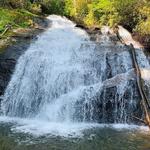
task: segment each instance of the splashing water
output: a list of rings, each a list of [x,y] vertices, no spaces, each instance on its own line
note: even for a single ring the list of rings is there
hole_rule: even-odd
[[[83,31],[79,29],[74,28],[75,25],[67,19],[56,16],[52,16],[48,18],[54,21],[52,27],[44,34],[40,37],[36,43],[31,46],[28,50],[19,60],[17,65],[16,70],[8,87],[4,96],[3,107],[3,111],[7,116],[30,117],[37,116],[41,118],[45,118],[51,121],[69,120],[73,118],[74,112],[74,104],[79,100],[81,95],[80,93],[90,85],[98,82],[100,78],[96,76],[96,71],[90,65],[89,61],[93,55],[93,45],[88,45],[88,38],[87,34]],[[88,76],[88,81],[86,81],[86,76]],[[82,44],[87,46],[85,48]]]
[[[63,123],[71,127],[67,131],[72,127],[72,131],[76,133],[76,129],[82,129],[79,122],[84,124],[82,128],[88,128],[90,125],[85,124],[86,122],[91,123],[95,122],[110,123],[126,123],[128,117],[129,109],[135,108],[138,104],[134,100],[133,95],[138,96],[136,93],[136,88],[133,89],[128,82],[129,74],[132,74],[132,62],[129,54],[123,46],[117,45],[115,46],[116,51],[121,51],[121,54],[110,56],[113,48],[109,48],[113,45],[109,39],[105,34],[101,39],[99,45],[90,41],[89,37],[86,32],[78,28],[76,28],[74,23],[63,17],[52,15],[48,17],[52,22],[52,27],[42,35],[39,36],[37,41],[31,45],[29,49],[20,57],[13,76],[4,94],[2,105],[2,111],[5,116],[24,118],[32,120],[33,117],[34,121],[26,121],[31,125],[24,126],[17,129],[25,131],[28,128],[32,129],[38,127],[32,124],[35,120],[39,122],[43,121],[45,125],[44,132],[48,130],[47,127],[51,123],[51,127],[48,132],[52,132],[56,125],[63,133],[62,126],[57,125]],[[108,92],[106,85],[110,86],[113,83],[121,82],[116,87],[117,89],[113,92],[116,96],[109,94],[109,98],[107,95],[111,90]],[[126,99],[125,95],[129,90],[131,92],[127,94],[131,96]],[[115,82],[117,74],[120,74],[119,78]],[[43,127],[41,123],[37,123],[39,127]],[[134,81],[133,77],[129,78]],[[74,127],[76,123],[78,126]]]

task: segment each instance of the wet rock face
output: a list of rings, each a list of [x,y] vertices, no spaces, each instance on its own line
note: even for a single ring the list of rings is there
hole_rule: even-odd
[[[36,22],[39,29],[32,29],[25,31],[20,30],[16,31],[13,32],[16,33],[12,38],[11,40],[15,42],[14,44],[6,48],[3,53],[0,53],[0,96],[3,95],[6,88],[14,71],[18,58],[27,50],[31,43],[32,43],[37,39],[37,35],[43,32],[44,30],[42,29],[45,29],[50,26],[51,22],[49,20],[42,18],[40,19],[38,18],[34,21]]]
[[[76,103],[78,109],[76,113],[78,115],[79,121],[83,120],[87,121],[103,123],[140,123],[134,119],[135,116],[143,119],[143,111],[141,105],[141,98],[137,84],[135,71],[134,71],[132,59],[129,47],[121,44],[114,44],[111,41],[109,45],[106,45],[103,42],[99,42],[95,49],[95,53],[98,57],[98,59],[95,59],[94,64],[98,74],[102,77],[101,86],[94,96],[89,94],[93,92],[95,87],[92,86],[87,90],[82,98],[81,102]],[[137,59],[140,68],[146,70],[145,78],[148,77],[147,69],[149,69],[150,67],[148,60],[142,50],[136,50]],[[145,86],[147,96],[149,97],[150,84],[150,80],[145,80],[143,75],[143,82]],[[90,99],[90,103],[86,101],[87,97]],[[93,91],[89,91],[92,89]]]
[[[143,112],[141,106],[141,95],[140,97],[138,86],[137,87],[136,75],[134,71],[133,64],[131,57],[130,49],[126,46],[121,47],[119,48],[116,44],[112,49],[110,48],[106,53],[106,64],[105,75],[106,73],[105,79],[103,82],[103,87],[100,93],[100,96],[98,100],[100,104],[99,105],[104,107],[95,108],[97,108],[99,113],[100,112],[101,112],[99,116],[102,116],[99,118],[100,122],[121,123],[125,123],[136,122],[137,124],[137,120],[135,120],[133,116],[138,116],[136,117],[142,118],[143,116]],[[146,57],[142,51],[143,50],[136,50],[136,52],[138,63],[140,68],[148,69],[149,71],[150,66]],[[146,91],[150,90],[150,80],[145,81],[144,76],[141,77],[143,77],[144,85],[146,89]],[[149,97],[149,92],[147,92],[147,96]],[[144,75],[147,77],[148,74]]]
[[[81,101],[76,103],[76,108],[78,108],[76,113],[74,113],[78,115],[74,118],[79,118],[78,122],[79,121],[87,121],[103,123],[137,123],[137,120],[134,119],[133,116],[138,116],[136,117],[142,118],[143,116],[143,112],[141,109],[141,103],[140,105],[141,98],[137,87],[136,78],[134,71],[133,70],[126,74],[126,73],[121,74],[109,79],[106,79],[102,84],[101,88],[97,91],[95,95],[90,96],[90,93],[93,93],[94,89],[94,87],[89,87],[89,89],[85,91],[85,92],[82,97]],[[90,102],[86,100],[90,98]]]
[[[4,52],[0,54],[0,95],[3,95],[6,88],[14,71],[17,61],[22,54],[27,50],[31,43],[33,43],[36,39],[36,34],[32,34],[32,37],[28,38],[23,37],[25,36],[14,37],[16,42],[15,44],[10,46],[6,48]]]
[[[103,105],[102,109],[103,107],[102,111],[98,108],[101,113],[101,118],[99,118],[99,119],[101,123],[103,122],[108,123],[106,122],[112,123],[116,122],[117,123],[128,123],[133,122],[133,120],[132,116],[137,115],[140,117],[142,116],[141,110],[139,106],[140,98],[137,87],[136,81],[129,79],[131,80],[127,81],[127,86],[122,93],[119,92],[117,86],[111,87],[104,87],[104,88],[101,93],[100,98],[99,98],[102,105]],[[105,101],[105,103],[102,102]]]
[[[48,66],[48,64],[39,66],[39,68],[35,68],[35,72],[37,71],[38,76],[37,80],[32,88],[27,94],[28,98],[23,102],[28,104],[27,99],[32,105],[24,105],[20,102],[16,109],[17,111],[13,113],[20,117],[28,117],[30,113],[30,111],[34,111],[33,115],[36,116],[39,111],[42,104],[41,103],[46,99],[42,97],[47,93],[48,94],[48,98],[47,102],[50,98],[58,99],[58,104],[60,103],[59,98],[62,93],[64,100],[68,99],[67,103],[63,103],[58,112],[60,111],[61,119],[63,120],[64,115],[67,111],[68,107],[73,109],[75,111],[69,110],[72,114],[72,121],[87,121],[103,123],[132,123],[137,121],[133,119],[133,116],[142,117],[143,113],[141,109],[140,103],[141,99],[137,86],[136,80],[136,76],[134,70],[131,57],[130,50],[127,46],[123,45],[115,38],[111,39],[109,35],[95,35],[96,40],[94,44],[94,48],[91,49],[92,46],[90,42],[86,44],[81,45],[80,52],[84,51],[88,52],[88,47],[90,50],[90,57],[84,58],[86,59],[81,59],[82,62],[87,64],[87,68],[93,68],[83,72],[84,88],[71,97],[67,92],[69,93],[68,86],[70,86],[70,89],[74,88],[74,83],[78,88],[78,84],[74,82],[78,75],[82,75],[79,71],[66,76],[66,72],[61,74],[64,81],[62,82],[62,84],[58,84],[58,87],[56,87],[57,83],[53,88],[57,88],[52,94],[49,99],[50,88],[45,94],[43,91],[43,87],[45,84],[42,79],[45,78],[42,76],[44,66]],[[31,41],[35,40],[26,38],[19,43],[7,49],[0,57],[0,70],[2,70],[0,73],[0,94],[3,95],[5,89],[15,68],[15,65],[18,59],[30,45]],[[143,52],[137,49],[137,55],[138,61],[140,68],[149,68],[149,63]],[[70,76],[70,82],[66,82],[67,84],[64,82]],[[11,109],[12,105],[9,104],[8,111]],[[9,97],[11,101],[13,92]],[[71,102],[72,98],[76,98],[76,100]],[[88,53],[82,53],[81,57],[86,54]],[[75,76],[73,81],[72,80],[71,76]],[[48,118],[50,109],[48,107]],[[17,78],[18,83],[21,83],[21,78],[19,82]],[[37,58],[42,57],[39,54]],[[61,82],[61,75],[59,77],[59,78]],[[16,94],[13,98],[16,99]],[[11,111],[10,116],[13,115]],[[14,85],[14,91],[16,90]],[[32,102],[30,98],[34,100]],[[33,90],[35,86],[35,91]],[[96,78],[97,80],[93,80]],[[67,95],[65,98],[65,94]]]
[[[12,73],[13,75],[13,71],[16,63],[16,60],[12,59],[3,59],[5,60],[0,60],[0,71],[1,69],[0,76],[0,94],[1,96],[4,92],[4,90],[8,83],[10,79],[11,75]]]
[[[7,48],[4,53],[0,54],[0,95],[3,95],[6,87],[7,87],[9,80],[10,82],[11,75],[12,75],[15,68],[16,63],[21,54],[23,54],[25,50],[29,47],[30,41],[26,41],[26,44],[24,40],[19,40],[20,43],[14,45]]]

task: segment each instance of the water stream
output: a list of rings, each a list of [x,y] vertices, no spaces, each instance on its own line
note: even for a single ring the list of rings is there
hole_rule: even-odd
[[[27,141],[31,144],[32,150],[39,149],[35,145],[39,145],[40,150],[45,150],[47,146],[53,149],[69,149],[69,147],[68,143],[72,143],[71,149],[84,149],[84,144],[89,149],[86,145],[90,141],[92,146],[95,142],[95,150],[104,147],[103,149],[109,149],[109,142],[114,150],[117,145],[113,146],[112,144],[115,140],[111,136],[118,136],[117,140],[120,141],[120,137],[128,139],[126,148],[130,147],[130,142],[138,147],[136,144],[138,139],[132,142],[131,141],[139,134],[142,139],[143,134],[138,133],[137,130],[142,131],[148,129],[145,127],[133,125],[134,121],[132,120],[130,115],[135,113],[141,116],[143,115],[138,107],[140,100],[135,78],[135,75],[132,66],[132,62],[128,48],[120,44],[113,43],[108,36],[104,33],[100,37],[99,41],[95,42],[90,41],[88,34],[84,31],[75,27],[75,24],[64,17],[52,15],[48,17],[52,22],[52,25],[46,32],[39,36],[37,41],[31,45],[29,49],[19,58],[15,71],[5,92],[1,106],[2,108],[2,115],[0,118],[1,126],[1,130],[6,129],[6,141],[10,135],[13,140],[22,142]],[[149,62],[148,61],[143,53],[139,51],[139,65],[143,68],[150,68]],[[78,148],[74,148],[74,143],[77,143]],[[28,146],[24,146],[24,149],[29,148]],[[105,146],[106,138],[108,143]],[[40,144],[36,144],[38,140]],[[42,147],[43,143],[47,143]],[[72,141],[67,137],[72,138]],[[43,138],[44,142],[41,142]]]

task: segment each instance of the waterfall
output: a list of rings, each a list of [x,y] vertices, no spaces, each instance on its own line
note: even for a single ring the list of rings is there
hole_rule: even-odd
[[[5,116],[25,118],[38,118],[36,119],[52,122],[88,122],[111,123],[127,123],[132,122],[130,115],[134,113],[140,115],[142,115],[139,108],[140,98],[137,88],[135,75],[129,50],[127,47],[119,43],[114,43],[108,35],[100,35],[99,42],[92,42],[86,32],[78,28],[76,28],[74,23],[63,17],[52,15],[48,17],[52,22],[52,25],[46,32],[39,36],[37,41],[33,43],[30,47],[19,59],[12,77],[3,97],[2,106],[2,111]],[[138,63],[144,68],[150,68],[149,63],[143,52],[138,52],[140,53],[139,57],[141,61]]]

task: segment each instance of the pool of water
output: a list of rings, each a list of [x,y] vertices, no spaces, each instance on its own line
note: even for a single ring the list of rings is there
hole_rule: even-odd
[[[91,125],[69,126],[65,126],[63,130],[63,123],[60,129],[60,126],[53,126],[53,129],[58,132],[53,132],[52,127],[45,127],[49,132],[41,132],[42,129],[44,129],[44,123],[43,126],[39,124],[37,125],[41,126],[37,129],[35,126],[19,124],[15,122],[9,122],[11,121],[6,122],[2,121],[0,124],[0,150],[150,150],[150,135],[148,130],[144,127],[129,126],[113,125],[95,125],[91,126]],[[62,130],[62,133],[57,131]],[[29,129],[30,126],[30,131]]]

